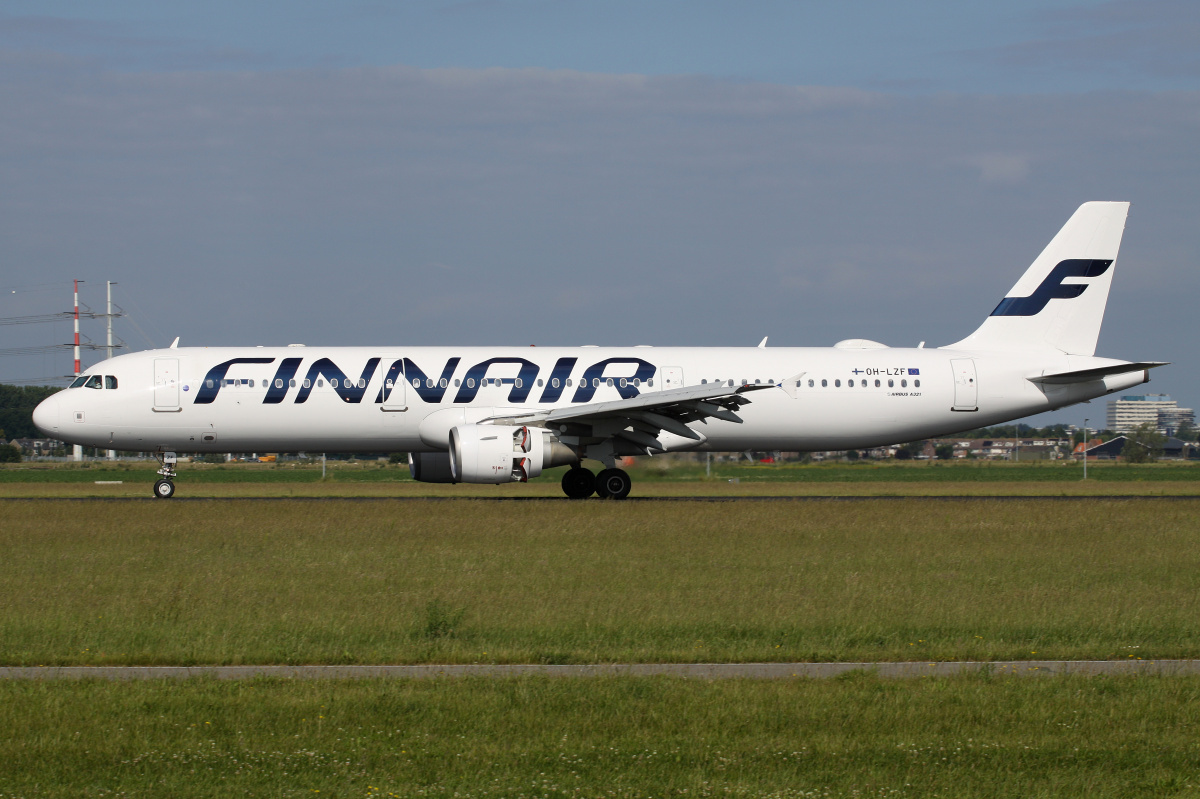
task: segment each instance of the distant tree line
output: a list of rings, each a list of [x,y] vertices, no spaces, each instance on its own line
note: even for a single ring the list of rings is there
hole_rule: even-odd
[[[1056,439],[1064,439],[1069,437],[1068,425],[1060,423],[1039,428],[1025,424],[1003,425],[981,428],[960,433],[954,434],[954,438],[973,439],[1039,438]]]
[[[0,384],[0,427],[4,430],[5,440],[16,438],[41,438],[42,434],[34,427],[32,420],[32,411],[44,399],[61,390],[60,388],[47,386],[17,386]]]

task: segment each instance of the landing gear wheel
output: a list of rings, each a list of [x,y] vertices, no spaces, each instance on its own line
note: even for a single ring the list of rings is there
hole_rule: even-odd
[[[596,484],[595,475],[589,470],[578,466],[567,471],[563,476],[561,484],[564,492],[569,499],[584,499],[590,497],[595,490]]]
[[[169,499],[174,496],[175,490],[174,482],[164,479],[160,479],[154,485],[154,494],[155,498]]]
[[[626,498],[630,492],[632,485],[631,479],[627,473],[620,469],[613,468],[601,471],[596,479],[596,492],[600,497],[620,500]]]

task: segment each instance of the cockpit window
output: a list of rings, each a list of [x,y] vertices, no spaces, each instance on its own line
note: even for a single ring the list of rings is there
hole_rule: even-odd
[[[81,375],[74,380],[69,386],[69,388],[75,388],[83,386],[90,376],[86,375]]]
[[[90,377],[84,385],[84,387],[95,389],[103,389],[102,377],[99,375],[95,375]]]
[[[118,385],[117,377],[109,375],[104,376],[105,389],[116,389]]]

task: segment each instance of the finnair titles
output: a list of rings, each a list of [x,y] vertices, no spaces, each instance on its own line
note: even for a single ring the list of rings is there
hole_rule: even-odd
[[[568,465],[561,487],[570,498],[626,498],[632,485],[618,458],[677,451],[834,450],[875,447],[986,426],[1100,397],[1148,381],[1148,370],[1163,363],[1116,360],[1094,356],[1128,210],[1128,202],[1087,202],[1079,208],[977,330],[956,343],[936,348],[893,348],[865,339],[846,340],[828,348],[714,348],[338,347],[170,348],[130,354],[103,361],[36,408],[33,421],[45,435],[71,443],[119,450],[154,451],[162,462],[153,495],[167,499],[175,494],[177,452],[327,451],[350,452],[408,451],[413,478],[426,482],[487,483],[526,482],[550,467]],[[603,464],[598,474],[582,465],[589,460]]]

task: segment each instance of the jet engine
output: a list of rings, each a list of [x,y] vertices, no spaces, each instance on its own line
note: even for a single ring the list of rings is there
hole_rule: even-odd
[[[450,433],[449,459],[451,473],[455,482],[500,484],[510,482],[523,482],[540,475],[544,468],[578,462],[578,455],[543,428],[520,426],[480,425],[472,424],[453,427]]]
[[[452,483],[457,482],[453,477],[450,466],[449,456],[448,452],[423,452],[419,453],[408,453],[410,473],[414,480],[432,483]]]

